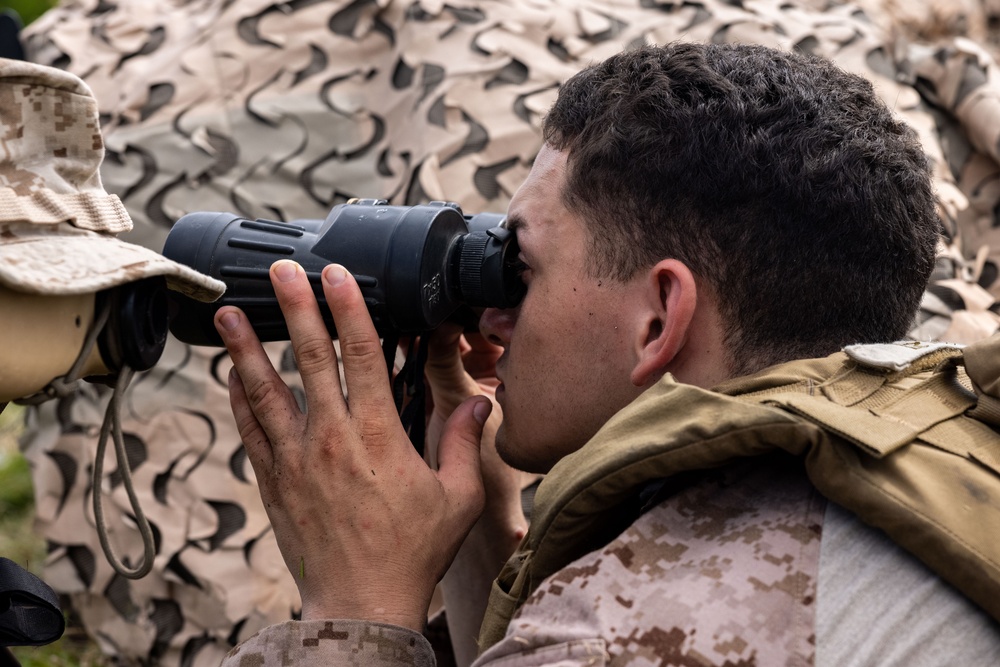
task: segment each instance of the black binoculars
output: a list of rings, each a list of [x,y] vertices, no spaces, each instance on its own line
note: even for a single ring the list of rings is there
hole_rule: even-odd
[[[337,338],[332,316],[322,297],[321,273],[326,264],[339,263],[352,273],[361,289],[379,336],[425,333],[433,329],[465,307],[511,308],[519,304],[524,294],[515,235],[500,225],[505,216],[488,213],[466,216],[455,203],[440,202],[411,206],[390,206],[385,200],[355,199],[332,208],[325,220],[294,220],[290,222],[245,219],[230,213],[193,212],[179,219],[169,233],[163,251],[164,256],[225,282],[228,291],[216,302],[207,304],[171,292],[170,330],[179,340],[196,345],[222,346],[213,322],[215,312],[224,305],[238,306],[245,313],[261,341],[286,340],[290,337],[269,278],[269,267],[279,259],[292,259],[302,266],[310,280],[331,337]]]

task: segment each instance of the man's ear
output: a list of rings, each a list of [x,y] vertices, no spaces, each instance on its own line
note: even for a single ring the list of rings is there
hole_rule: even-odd
[[[667,371],[687,342],[698,303],[697,285],[694,275],[684,263],[674,259],[667,259],[659,262],[646,272],[645,305],[636,341],[637,361],[631,376],[632,384],[642,386],[657,379]]]

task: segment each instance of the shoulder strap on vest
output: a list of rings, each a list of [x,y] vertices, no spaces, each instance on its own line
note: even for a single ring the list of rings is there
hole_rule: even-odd
[[[809,451],[804,459],[809,477],[821,493],[883,531],[1000,621],[1000,503],[1000,372],[1000,339],[999,335],[968,347],[939,344],[903,343],[880,346],[856,346],[845,349],[848,359],[840,372],[821,384],[799,383],[740,394],[737,399],[779,408],[821,428],[827,436]]]

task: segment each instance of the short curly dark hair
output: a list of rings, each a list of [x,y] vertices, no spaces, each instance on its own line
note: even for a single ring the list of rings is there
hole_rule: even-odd
[[[892,114],[865,79],[843,71],[825,59],[752,45],[677,43],[625,51],[570,78],[544,121],[544,140],[553,148],[568,152],[564,203],[584,219],[591,232],[591,254],[596,274],[625,279],[667,257],[681,260],[716,293],[724,325],[731,372],[743,374],[789,359],[823,356],[852,343],[888,342],[903,337],[911,324],[933,265],[940,227],[927,161],[914,132]]]

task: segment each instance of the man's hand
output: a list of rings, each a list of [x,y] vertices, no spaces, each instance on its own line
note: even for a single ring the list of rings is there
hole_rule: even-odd
[[[396,415],[380,344],[356,281],[340,265],[324,269],[322,287],[336,324],[342,354],[348,400],[341,387],[337,357],[307,277],[299,265],[287,260],[273,264],[270,276],[286,322],[306,394],[307,411],[303,414],[271,365],[245,316],[235,307],[220,308],[214,321],[235,363],[229,382],[232,408],[280,548],[302,596],[302,619],[351,618],[386,622],[422,630],[433,589],[483,508],[484,497],[479,458],[481,431],[490,411],[490,402],[482,397],[463,402],[443,427],[439,450],[439,470],[430,470],[411,445]]]
[[[478,652],[476,640],[488,601],[491,584],[503,564],[519,543],[527,528],[521,505],[521,489],[536,477],[515,470],[501,460],[496,450],[495,439],[502,416],[498,406],[490,415],[482,434],[482,470],[486,493],[486,508],[462,547],[441,584],[456,663],[460,666],[471,664]],[[436,443],[448,419],[469,396],[484,394],[493,399],[496,387],[495,366],[502,350],[477,334],[463,336],[459,325],[445,324],[433,333],[429,341],[428,358],[425,369],[433,400],[433,410],[428,427],[427,454],[433,466]]]
[[[526,528],[522,512],[520,496],[521,489],[536,477],[513,469],[499,458],[495,445],[495,436],[502,419],[502,412],[495,403],[496,377],[496,363],[503,349],[492,344],[479,334],[462,335],[461,327],[453,323],[445,323],[431,334],[425,371],[433,402],[433,410],[428,424],[427,455],[432,467],[436,465],[436,446],[446,422],[462,402],[473,396],[484,395],[494,402],[494,408],[483,430],[481,455],[483,476],[486,492],[486,507],[481,522],[489,523],[491,529],[517,535],[518,541]]]

